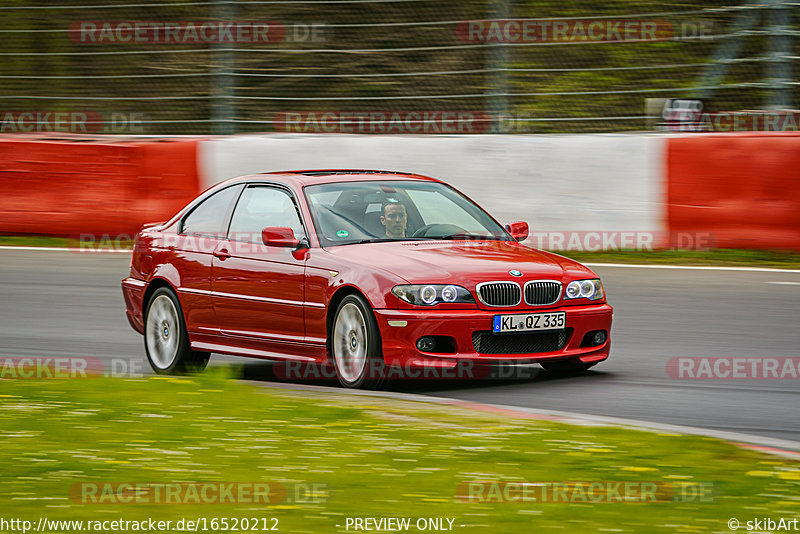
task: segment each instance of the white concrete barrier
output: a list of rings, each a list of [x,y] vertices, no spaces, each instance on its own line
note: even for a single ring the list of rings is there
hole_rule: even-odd
[[[268,171],[325,168],[360,168],[414,172],[439,178],[455,186],[483,206],[502,223],[520,220],[528,221],[536,232],[665,232],[664,156],[667,139],[661,136],[604,134],[590,135],[514,135],[410,136],[323,134],[271,134],[267,135],[245,135],[201,141],[199,153],[199,168],[206,187],[233,176]]]

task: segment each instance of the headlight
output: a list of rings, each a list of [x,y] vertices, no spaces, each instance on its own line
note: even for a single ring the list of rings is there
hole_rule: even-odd
[[[437,296],[437,292],[435,286],[429,285],[422,288],[420,292],[421,299],[424,304],[428,305],[432,305],[436,300]]]
[[[567,286],[564,297],[565,299],[586,298],[590,300],[598,300],[604,297],[604,290],[600,279],[590,279],[586,280],[579,280],[570,282]]]
[[[415,305],[432,306],[441,303],[475,303],[474,299],[468,290],[460,286],[454,285],[443,285],[429,284],[427,285],[403,285],[395,286],[392,290],[393,294],[404,301]]]
[[[448,302],[453,302],[457,300],[458,296],[458,288],[454,286],[450,285],[451,286],[445,286],[441,291],[441,297],[443,301]]]

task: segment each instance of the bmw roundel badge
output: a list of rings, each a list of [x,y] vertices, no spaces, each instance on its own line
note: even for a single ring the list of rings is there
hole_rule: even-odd
[[[509,273],[510,274],[513,276],[517,277],[521,277],[522,275],[522,273],[520,271],[516,270],[510,270]]]

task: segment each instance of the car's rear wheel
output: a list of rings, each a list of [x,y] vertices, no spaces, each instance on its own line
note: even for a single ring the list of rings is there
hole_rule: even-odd
[[[158,374],[182,374],[202,371],[207,365],[210,355],[206,352],[195,351],[191,349],[179,301],[171,289],[163,287],[156,290],[152,295],[148,303],[145,319],[145,331],[144,336],[147,359],[154,371]]]
[[[380,333],[371,308],[364,298],[356,294],[346,296],[339,305],[332,326],[330,347],[337,376],[343,386],[352,388],[375,389],[384,384],[385,368],[381,348]]]
[[[581,374],[596,364],[597,363],[585,363],[576,358],[569,360],[564,360],[548,362],[542,362],[540,365],[549,373],[558,376],[569,376]]]

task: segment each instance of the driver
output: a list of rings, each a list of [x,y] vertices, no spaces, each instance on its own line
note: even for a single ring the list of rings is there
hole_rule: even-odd
[[[387,201],[382,206],[382,213],[380,219],[381,224],[385,226],[385,238],[401,238],[405,237],[407,221],[407,214],[405,206],[401,203],[397,201]]]

